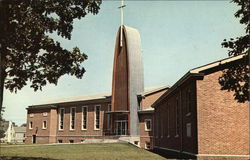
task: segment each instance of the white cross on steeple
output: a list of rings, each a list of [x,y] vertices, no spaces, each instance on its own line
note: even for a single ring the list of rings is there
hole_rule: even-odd
[[[120,35],[120,46],[122,47],[123,34],[122,34],[123,20],[123,8],[127,5],[124,5],[124,0],[121,0],[121,6],[117,8],[121,9],[120,10],[121,14],[121,22]]]

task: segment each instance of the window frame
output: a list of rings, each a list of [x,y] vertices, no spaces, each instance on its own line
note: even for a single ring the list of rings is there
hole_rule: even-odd
[[[100,130],[101,114],[101,105],[95,105],[94,110],[94,130]],[[96,119],[97,121],[96,117],[97,119],[96,115],[97,107],[99,107],[99,128],[96,128],[96,121],[97,123]]]
[[[87,130],[88,126],[88,106],[82,106],[82,119],[81,126],[81,130]],[[84,108],[86,108],[86,128],[83,127],[84,123]]]
[[[33,122],[31,121],[29,121],[29,128],[30,130],[33,129]]]
[[[42,123],[42,129],[47,129],[47,120],[44,120]],[[44,127],[44,126],[44,121],[46,125],[46,127]]]
[[[144,125],[145,131],[148,131],[146,132],[151,131],[152,131],[152,120],[150,119],[145,119],[144,121]],[[150,124],[150,128],[147,127],[147,122],[151,123]]]
[[[59,131],[64,130],[64,126],[65,112],[65,108],[59,108],[59,117],[58,130],[61,130]],[[63,115],[62,128],[61,127],[61,115],[63,109]]]
[[[186,136],[189,138],[193,137],[192,136],[192,124],[190,123],[186,123]],[[190,130],[190,136],[188,133],[188,125],[190,128],[189,127]]]
[[[69,127],[70,131],[72,131],[76,129],[76,107],[70,107],[70,127],[69,125],[70,129]],[[75,113],[74,118],[74,128],[72,128],[72,110],[75,109],[75,112],[74,115]]]

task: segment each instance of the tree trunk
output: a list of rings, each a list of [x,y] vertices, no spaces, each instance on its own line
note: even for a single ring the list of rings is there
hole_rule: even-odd
[[[5,72],[6,66],[6,58],[5,56],[7,52],[7,47],[6,36],[8,31],[9,19],[9,10],[7,1],[3,0],[1,1],[0,2],[0,27],[2,28],[0,32],[0,116],[2,112],[3,96],[4,88],[4,84],[6,76],[6,70]]]

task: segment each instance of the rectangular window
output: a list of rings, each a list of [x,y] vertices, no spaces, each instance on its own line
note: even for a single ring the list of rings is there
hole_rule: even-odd
[[[29,129],[33,129],[33,122],[31,120],[29,123]]]
[[[175,107],[176,111],[176,137],[180,136],[179,135],[180,122],[179,119],[180,119],[179,114],[179,101],[177,97],[176,102],[176,109]]]
[[[74,130],[75,128],[75,124],[76,112],[76,108],[75,107],[71,107],[70,110],[70,130]]]
[[[95,122],[94,120],[95,124],[94,123],[95,126],[95,130],[99,130],[100,128],[100,106],[95,106]]]
[[[187,137],[191,137],[192,136],[191,131],[191,123],[187,123],[186,125]]]
[[[64,128],[64,108],[60,108],[59,111],[59,130],[63,130]]]
[[[69,140],[69,143],[74,143],[74,140]]]
[[[167,105],[167,121],[168,127],[168,131],[167,131],[168,133],[167,137],[170,137],[170,110],[169,112],[170,109],[168,103]]]
[[[47,117],[48,113],[47,112],[43,112],[43,116],[46,117]]]
[[[42,125],[42,129],[46,129],[47,127],[47,121],[43,121]]]
[[[191,107],[192,103],[191,100],[192,102],[191,98],[192,98],[191,92],[189,89],[186,94],[186,104],[187,110],[187,114],[190,115],[191,111]]]
[[[62,143],[63,141],[62,140],[58,140],[58,143]]]
[[[85,107],[82,107],[82,130],[87,130],[87,116],[88,110],[87,106],[83,106]]]
[[[151,147],[150,146],[150,142],[145,142],[145,149],[150,149]]]
[[[152,123],[151,125],[151,119],[145,119],[145,131],[151,131],[151,127]]]

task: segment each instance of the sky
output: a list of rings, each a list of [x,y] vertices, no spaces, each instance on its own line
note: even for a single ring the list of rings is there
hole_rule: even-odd
[[[205,1],[199,0],[187,1],[125,1],[126,6],[124,10],[124,24],[131,27],[135,28],[139,31],[141,38],[142,53],[144,66],[144,84],[145,88],[167,85],[172,85],[190,69],[228,57],[227,53],[227,49],[221,47],[221,42],[226,38],[236,37],[244,34],[244,26],[240,24],[238,19],[234,17],[234,13],[239,9],[237,5],[228,1]],[[96,15],[89,14],[81,20],[75,20],[71,40],[66,40],[54,35],[52,35],[55,40],[59,41],[64,48],[69,49],[78,46],[82,51],[88,55],[88,59],[83,64],[86,72],[81,80],[67,75],[60,78],[57,86],[50,84],[44,87],[42,91],[35,92],[28,85],[16,93],[12,93],[7,90],[4,91],[4,100],[3,104],[6,108],[4,114],[5,120],[11,120],[20,125],[26,122],[27,113],[26,109],[28,106],[55,99],[71,97],[83,95],[105,93],[110,93],[111,91],[115,38],[120,24],[120,10],[117,8],[121,5],[119,1],[104,1],[101,5],[99,13]]]

